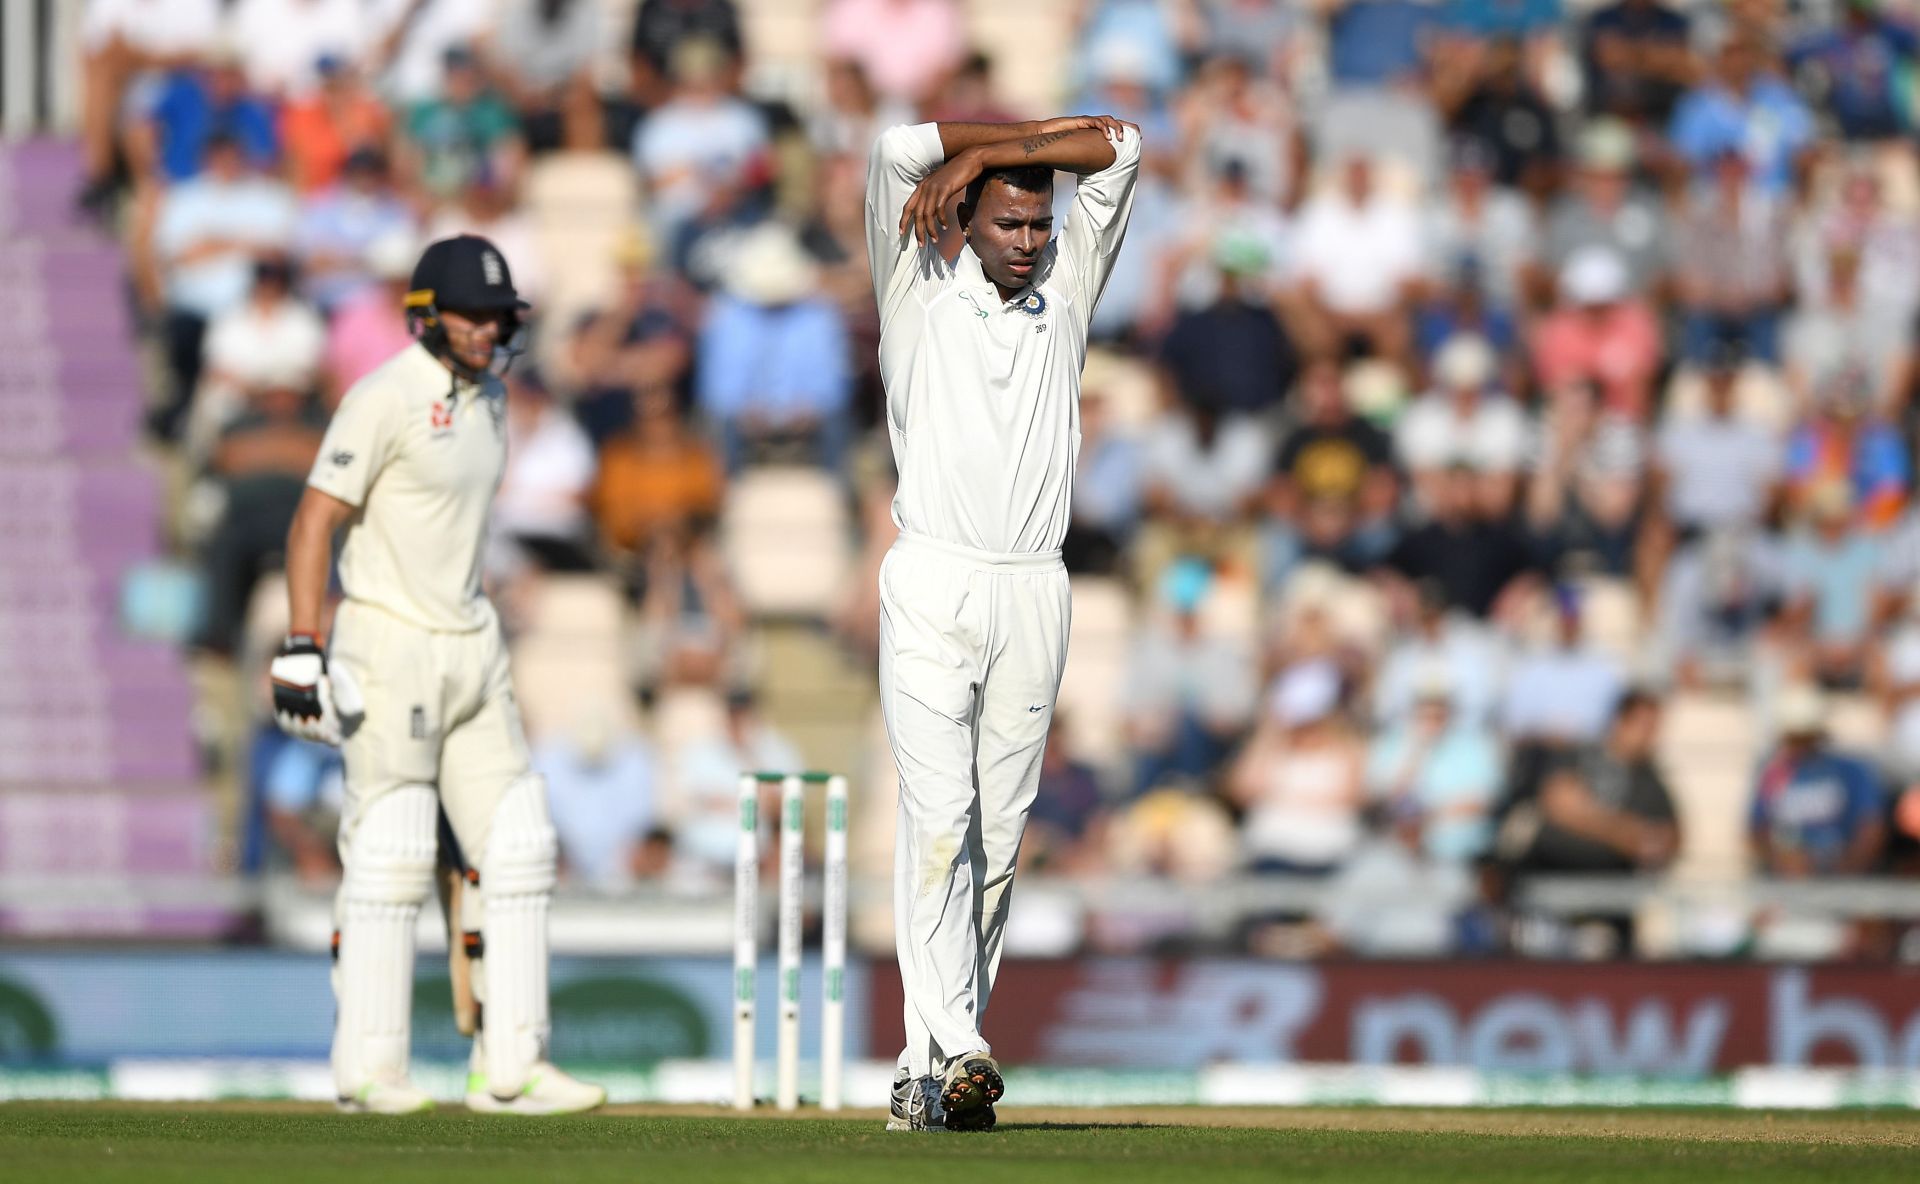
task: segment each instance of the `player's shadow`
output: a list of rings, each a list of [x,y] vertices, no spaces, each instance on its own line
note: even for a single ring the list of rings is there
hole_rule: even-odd
[[[1149,1129],[1159,1125],[1139,1122],[1002,1122],[994,1130],[1001,1132],[1032,1131],[1082,1131],[1105,1130],[1132,1130]]]

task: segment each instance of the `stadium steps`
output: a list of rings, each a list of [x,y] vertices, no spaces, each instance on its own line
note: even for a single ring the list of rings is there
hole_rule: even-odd
[[[49,893],[45,910],[22,909],[15,890],[0,895],[0,933],[207,932],[212,919],[189,908],[171,924],[137,901],[77,910],[57,900],[62,882],[201,876],[213,866],[211,804],[202,786],[190,723],[192,702],[183,658],[171,645],[124,637],[118,623],[119,586],[129,567],[158,555],[162,501],[159,479],[136,459],[143,395],[119,249],[110,238],[72,222],[67,205],[79,177],[79,152],[63,141],[25,140],[0,147],[0,424],[0,695],[0,880],[13,887],[30,881]]]

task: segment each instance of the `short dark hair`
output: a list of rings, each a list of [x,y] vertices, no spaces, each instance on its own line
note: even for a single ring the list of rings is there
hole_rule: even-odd
[[[1042,165],[1025,165],[999,168],[983,171],[967,186],[964,199],[969,207],[977,208],[985,188],[990,181],[999,180],[1012,189],[1035,193],[1051,191],[1053,184],[1053,169]]]
[[[1616,700],[1610,723],[1616,725],[1633,713],[1642,709],[1659,709],[1662,705],[1662,700],[1659,694],[1651,688],[1642,686],[1628,689]]]

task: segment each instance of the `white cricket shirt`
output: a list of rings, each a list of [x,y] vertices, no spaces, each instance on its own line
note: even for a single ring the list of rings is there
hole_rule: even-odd
[[[307,484],[359,509],[349,523],[338,568],[347,598],[369,604],[428,631],[467,632],[489,626],[496,618],[481,589],[481,552],[489,509],[504,472],[507,453],[504,384],[489,373],[478,383],[458,380],[424,346],[414,344],[350,387],[333,417]]]
[[[1114,163],[1080,179],[1069,216],[1039,257],[1027,287],[1003,302],[969,245],[949,265],[934,248],[897,231],[903,206],[919,181],[946,161],[936,124],[891,127],[876,140],[870,159],[866,205],[868,248],[881,324],[879,355],[899,484],[893,507],[894,522],[904,531],[998,555],[1057,551],[1068,527],[1071,489],[1081,435],[1078,402],[1090,317],[1113,266],[1127,224],[1141,147],[1137,132],[1114,144]]]

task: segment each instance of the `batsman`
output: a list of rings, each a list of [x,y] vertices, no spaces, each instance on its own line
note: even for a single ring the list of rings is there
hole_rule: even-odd
[[[981,1027],[1000,957],[1019,842],[1037,790],[1041,760],[1065,661],[1071,601],[1061,555],[1080,434],[1079,397],[1090,319],[1117,256],[1129,217],[1141,146],[1139,128],[1105,115],[1016,124],[933,123],[892,127],[878,138],[869,161],[865,230],[881,326],[879,354],[890,440],[899,476],[892,516],[901,533],[881,566],[879,688],[899,783],[894,895],[896,952],[903,983],[906,1043],[898,1062],[889,1129],[988,1130],[1005,1086]],[[1080,176],[1065,224],[1053,230],[1054,171]],[[943,234],[953,201],[959,239]]]
[[[333,1073],[341,1110],[401,1114],[432,1107],[432,1098],[409,1081],[409,1028],[417,919],[435,884],[438,820],[443,813],[468,864],[462,888],[478,896],[453,912],[479,918],[478,933],[456,943],[456,959],[472,954],[471,989],[480,1007],[465,1100],[470,1109],[492,1113],[555,1114],[588,1110],[604,1102],[605,1090],[573,1079],[549,1063],[547,906],[556,880],[557,846],[542,780],[531,771],[498,618],[481,585],[481,550],[489,509],[506,461],[504,370],[518,350],[524,310],[502,254],[484,238],[463,235],[428,245],[413,274],[404,309],[416,342],[350,388],[331,421],[286,542],[291,629],[271,667],[277,721],[290,734],[341,746],[348,790],[338,838],[343,874],[335,904]],[[344,593],[328,639],[321,631],[335,535],[345,528],[338,570]]]

